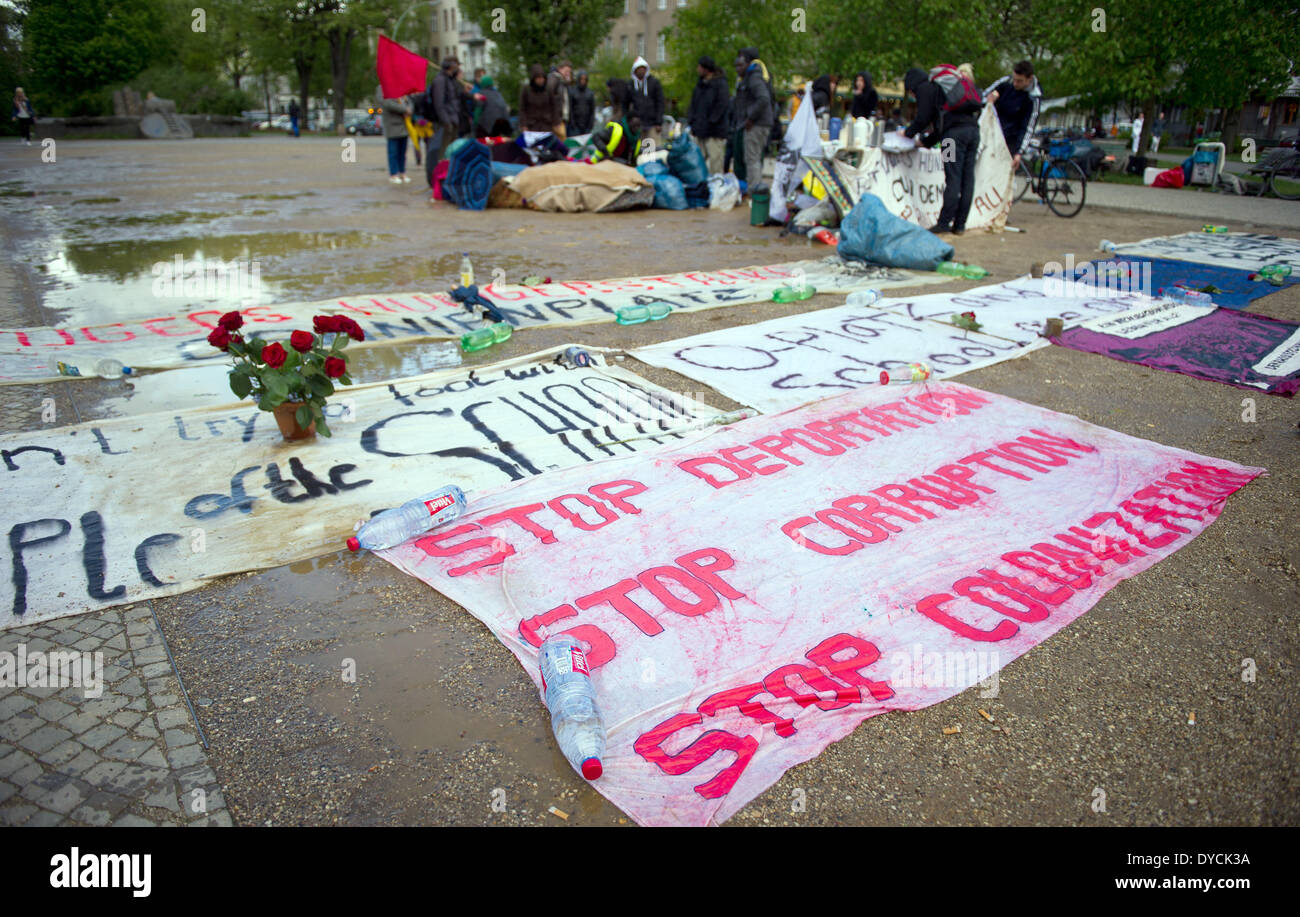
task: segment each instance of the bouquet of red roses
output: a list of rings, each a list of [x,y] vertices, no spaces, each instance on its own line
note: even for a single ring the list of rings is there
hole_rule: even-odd
[[[255,336],[246,339],[240,332],[245,322],[237,310],[222,315],[217,326],[208,337],[208,342],[234,358],[234,366],[229,375],[231,391],[240,399],[254,397],[260,410],[273,411],[285,402],[299,404],[294,416],[300,426],[309,427],[314,421],[319,432],[326,436],[331,434],[322,412],[326,399],[334,393],[336,383],[350,386],[345,348],[349,340],[364,341],[364,332],[354,320],[345,316],[318,315],[313,318],[314,333],[298,330],[291,332],[288,349],[280,342],[268,343]]]

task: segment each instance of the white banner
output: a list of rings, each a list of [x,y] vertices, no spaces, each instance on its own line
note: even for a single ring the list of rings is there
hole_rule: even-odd
[[[854,204],[864,192],[879,197],[891,213],[927,228],[936,224],[942,207],[945,183],[942,146],[903,153],[887,153],[876,147],[864,151],[861,163],[856,167],[841,159],[833,160],[832,167],[844,182]],[[968,229],[996,227],[1009,211],[1012,202],[1009,195],[1011,168],[1011,158],[992,106],[985,106],[979,119],[980,145],[976,163],[974,197],[966,225]]]
[[[531,287],[485,284],[483,292],[515,328],[587,324],[612,321],[617,310],[629,305],[668,302],[676,311],[689,312],[769,300],[774,290],[802,278],[824,293],[846,293],[874,287],[882,289],[947,281],[944,275],[870,265],[847,264],[834,256],[821,259],[754,267],[590,282],[576,281]],[[130,367],[155,369],[193,366],[205,360],[225,362],[228,358],[205,341],[222,313],[219,309],[202,308],[182,314],[160,313],[152,317],[125,318],[106,324],[0,330],[0,384],[43,382],[60,379],[55,363],[60,361],[87,368],[106,356]],[[483,325],[482,319],[442,293],[404,293],[353,297],[318,302],[252,306],[241,309],[249,329],[268,341],[286,340],[294,329],[310,330],[315,314],[343,314],[358,321],[367,339],[350,347],[383,345],[390,342],[456,338]]]
[[[1254,272],[1267,265],[1276,264],[1289,265],[1294,273],[1300,273],[1300,240],[1264,234],[1235,232],[1229,233],[1188,232],[1180,235],[1156,237],[1117,246],[1117,253],[1126,256],[1134,255],[1193,262]]]
[[[247,403],[137,416],[0,436],[0,479],[4,483],[0,527],[9,537],[0,546],[0,565],[10,570],[0,586],[0,629],[186,590],[214,577],[293,562],[342,549],[357,520],[445,484],[464,488],[471,504],[482,490],[554,469],[638,451],[697,429],[718,415],[687,394],[675,395],[617,367],[562,368],[548,361],[553,350],[502,364],[341,389],[326,408],[333,437],[295,443],[284,442],[272,416]]]
[[[997,671],[1084,613],[1110,589],[1184,546],[1216,518],[1230,494],[1261,472],[1117,433],[1064,415],[952,383],[939,383],[922,397],[895,389],[860,390],[779,415],[757,417],[654,452],[555,472],[481,498],[473,514],[383,555],[471,611],[512,651],[540,690],[536,649],[546,637],[567,632],[584,644],[608,734],[603,775],[591,785],[643,825],[721,824],[798,763],[808,760],[872,715],[936,704],[980,682],[995,696]]]

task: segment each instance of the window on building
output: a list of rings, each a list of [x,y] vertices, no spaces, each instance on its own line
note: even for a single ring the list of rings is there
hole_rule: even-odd
[[[646,43],[644,34],[638,34],[636,41],[636,52],[638,57],[644,57],[646,52]]]
[[[623,55],[627,55],[629,50],[629,39],[627,35],[624,35],[620,37],[621,51]]]
[[[638,0],[638,12],[647,12],[647,0]]]
[[[626,15],[630,12],[630,0],[623,0],[623,14]]]
[[[667,61],[666,52],[666,43],[665,34],[661,32],[658,36],[657,41],[657,62],[661,64]]]
[[[606,35],[604,42],[604,46],[606,50],[612,50],[613,44],[613,39],[612,35]]]
[[[686,0],[677,0],[677,7],[682,8],[687,6]]]
[[[667,0],[657,0],[657,8],[660,10],[665,10],[667,7]]]
[[[451,25],[452,29],[456,29],[456,9],[453,7],[450,11],[451,21]]]

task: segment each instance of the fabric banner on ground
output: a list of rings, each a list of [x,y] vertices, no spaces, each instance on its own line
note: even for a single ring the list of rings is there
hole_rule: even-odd
[[[1093,320],[1064,333],[1057,342],[1073,349],[1106,355],[1119,360],[1288,397],[1300,389],[1300,324],[1256,314],[1213,307],[1202,307],[1173,302],[1163,302],[1120,315]]]
[[[1290,264],[1294,273],[1300,273],[1300,240],[1258,233],[1218,233],[1191,232],[1179,235],[1149,238],[1141,241],[1117,246],[1117,253],[1130,257],[1135,255],[1195,262],[1239,269],[1253,272],[1266,265],[1275,264]]]
[[[769,300],[774,290],[802,277],[822,293],[846,293],[874,287],[883,289],[947,281],[946,275],[842,262],[834,255],[823,259],[753,267],[590,282],[578,281],[528,286],[486,284],[482,289],[515,328],[584,324],[611,321],[619,307],[663,301],[680,311],[688,312]],[[99,358],[110,357],[135,368],[172,368],[228,358],[205,342],[222,310],[200,309],[185,314],[168,314],[83,327],[66,326],[0,330],[0,385],[58,380],[56,361],[91,367]],[[357,320],[367,337],[359,346],[372,346],[391,342],[454,338],[482,326],[482,320],[443,293],[404,293],[351,297],[311,303],[248,306],[241,310],[250,328],[268,341],[287,340],[293,329],[310,329],[314,314],[345,314]]]
[[[9,534],[0,552],[5,573],[0,589],[0,628],[191,590],[214,577],[306,559],[342,549],[357,520],[446,484],[459,485],[472,502],[480,491],[552,469],[641,450],[696,429],[718,415],[686,394],[674,395],[616,366],[565,369],[547,361],[554,351],[479,369],[451,371],[343,389],[326,408],[333,436],[295,444],[283,441],[273,417],[247,404],[148,415],[0,436],[0,479],[5,497],[0,512],[0,529]]]
[[[1179,285],[1191,289],[1202,290],[1208,287],[1215,305],[1232,309],[1245,309],[1253,301],[1282,289],[1262,279],[1251,280],[1252,271],[1202,263],[1161,258],[1120,256],[1115,258],[1086,262],[1075,269],[1075,279],[1080,282],[1101,286],[1123,282],[1139,287],[1153,297],[1160,289],[1168,291]],[[1285,279],[1284,287],[1300,281],[1300,274]]]
[[[940,383],[920,398],[880,388],[855,391],[791,412],[751,419],[651,453],[559,471],[483,497],[470,515],[383,555],[469,610],[513,652],[540,690],[536,649],[546,637],[566,632],[584,643],[608,734],[604,774],[591,785],[643,825],[721,824],[796,764],[810,759],[872,715],[933,705],[979,683],[1087,611],[1116,584],[1143,571],[1189,542],[1219,515],[1229,495],[1263,472],[1123,435],[1064,415],[952,383]]]
[[[893,214],[928,228],[936,224],[942,207],[945,180],[941,147],[919,149],[903,153],[888,153],[878,148],[866,149],[857,165],[843,159],[832,160],[830,166],[847,187],[853,204],[865,192],[878,197]],[[992,106],[985,106],[979,121],[980,147],[976,162],[974,198],[966,225],[968,229],[985,228],[1001,229],[1012,202],[1009,193],[1011,169],[1011,157]]]
[[[783,410],[854,388],[878,385],[881,370],[902,370],[910,362],[929,363],[936,377],[951,376],[1010,359],[1047,345],[1031,328],[1059,314],[1066,305],[1033,292],[1030,279],[1023,290],[1009,284],[978,288],[955,297],[881,301],[882,309],[845,306],[702,334],[639,348],[631,353],[638,359],[697,380],[741,403],[766,412]],[[981,332],[967,332],[927,317],[946,319],[959,310],[955,298],[965,298],[967,307],[974,305],[979,322],[991,321],[1004,338]],[[1006,311],[1006,319],[995,321],[987,306],[993,303]],[[1086,300],[1065,300],[1075,311]],[[1099,297],[1100,312],[1113,303]]]

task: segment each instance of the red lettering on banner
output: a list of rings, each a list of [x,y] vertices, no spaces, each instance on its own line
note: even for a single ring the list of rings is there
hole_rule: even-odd
[[[705,716],[714,717],[722,710],[734,707],[743,715],[752,719],[761,725],[773,725],[775,733],[782,737],[788,737],[796,731],[792,719],[777,716],[761,704],[751,699],[758,694],[765,693],[764,683],[755,683],[721,691],[709,697],[698,706],[698,711]]]
[[[42,346],[58,346],[73,345],[77,343],[75,338],[71,333],[64,329],[58,328],[52,328],[51,330],[60,336],[62,344],[45,344]]]
[[[1061,586],[1050,592],[1045,592],[1019,578],[1005,575],[991,569],[978,570],[979,575],[990,581],[1002,584],[1030,598],[1053,605],[1063,604],[1073,593],[1067,586]]]
[[[1031,481],[1032,479],[1015,471],[1002,468],[989,462],[988,458],[996,454],[990,451],[981,451],[958,460],[964,464],[970,464],[975,463],[1005,475],[1009,476],[1025,481]]]
[[[1018,437],[1020,441],[1031,445],[1050,446],[1072,450],[1084,454],[1098,452],[1097,447],[1081,444],[1069,438],[1055,435],[1036,429],[1031,428],[1030,433],[1034,434],[1039,439],[1034,439],[1027,436]]]
[[[267,306],[253,306],[246,309],[242,310],[242,314],[248,317],[251,322],[260,323],[283,323],[295,320],[290,316],[277,313],[268,315],[263,313],[271,307]]]
[[[155,324],[174,322],[177,320],[177,316],[165,316],[146,320],[141,323],[146,330],[152,333],[162,336],[189,336],[194,332],[184,331],[179,331],[171,332],[155,327]]]
[[[480,517],[480,523],[484,526],[488,526],[504,521],[511,521],[535,536],[543,544],[554,544],[557,540],[553,531],[544,527],[530,518],[531,514],[543,510],[543,504],[537,503],[509,508],[487,516]]]
[[[135,332],[125,329],[123,323],[114,323],[95,327],[100,328],[124,328],[125,337],[112,340],[106,340],[97,336],[91,331],[90,327],[83,327],[81,331],[88,341],[95,343],[103,343],[107,344],[124,342],[134,339],[136,336]]]
[[[199,316],[204,316],[208,315],[220,317],[223,313],[218,310],[201,310],[186,314],[186,318],[202,327],[212,330],[217,327],[215,323],[200,320]]]
[[[739,446],[721,449],[718,454],[728,461],[753,473],[761,475],[767,475],[779,472],[788,466],[782,465],[761,465],[760,462],[767,456],[759,455],[748,458],[741,457],[738,453],[755,447],[747,444]]]
[[[640,482],[629,480],[618,480],[591,486],[588,490],[592,495],[604,500],[620,511],[627,514],[640,514],[640,509],[628,502],[626,498],[640,494],[647,490],[647,486]]]
[[[916,504],[922,501],[933,503],[944,509],[958,509],[956,504],[935,496],[926,496],[908,485],[886,485],[872,490],[872,492],[919,515],[924,519],[930,519],[937,518],[936,514]]]
[[[630,621],[645,635],[654,636],[663,632],[663,628],[654,617],[629,597],[628,593],[640,587],[636,579],[624,579],[615,584],[577,599],[575,603],[579,609],[586,610],[594,606],[607,603]]]
[[[937,422],[925,416],[911,411],[905,401],[896,401],[879,404],[878,408],[891,411],[903,418],[909,418],[920,422],[921,424],[932,425]]]
[[[955,618],[943,610],[943,605],[955,599],[953,595],[941,593],[927,596],[917,603],[917,611],[956,634],[979,642],[994,642],[1007,639],[1015,635],[1019,629],[1018,625],[1006,620],[1001,621],[991,630],[982,630]]]
[[[1037,543],[1032,546],[1032,550],[1043,556],[1055,561],[1055,567],[1068,577],[1072,573],[1078,574],[1075,578],[1066,580],[1065,584],[1076,590],[1081,591],[1090,587],[1092,579],[1092,570],[1086,565],[1087,555],[1076,551],[1070,551],[1045,543]]]
[[[900,527],[885,520],[890,516],[909,522],[916,523],[922,521],[921,517],[914,516],[904,510],[882,504],[876,498],[863,495],[855,495],[833,501],[832,506],[850,512],[869,525],[876,525],[895,534],[904,530]]]
[[[862,416],[860,411],[855,411],[850,413],[833,417],[831,421],[842,424],[852,424],[869,430],[885,437],[892,435],[891,431],[886,427],[871,423]]]
[[[858,550],[867,544],[878,543],[887,539],[890,533],[854,512],[840,508],[834,508],[820,511],[816,514],[817,520],[854,540],[851,550]]]
[[[851,538],[849,542],[838,547],[830,546],[814,540],[801,533],[803,529],[822,520],[816,520],[811,517],[804,516],[783,524],[781,530],[785,535],[798,544],[819,553],[827,555],[844,555],[859,550],[863,547],[863,543]]]
[[[1084,521],[1083,525],[1090,529],[1095,529],[1108,520],[1112,521],[1125,532],[1132,535],[1145,547],[1156,549],[1164,547],[1177,539],[1177,533],[1166,531],[1154,537],[1149,536],[1141,530],[1134,527],[1117,512],[1106,512],[1097,514]]]
[[[820,710],[834,710],[862,700],[861,691],[855,687],[844,687],[826,676],[820,669],[800,664],[787,664],[764,676],[764,685],[768,692],[775,697],[793,700],[803,708],[815,704]],[[828,699],[820,697],[820,693],[803,694],[790,688],[787,680],[792,676],[796,676],[816,692],[829,692],[835,696]]]
[[[997,582],[986,580],[979,576],[962,578],[955,583],[953,588],[959,594],[977,603],[1007,616],[1026,623],[1032,623],[1045,619],[1050,614],[1044,605],[1026,596],[1020,594]],[[1017,609],[979,592],[980,587],[989,589],[1024,606],[1025,610]]]
[[[849,634],[841,633],[828,638],[806,653],[809,660],[823,667],[832,678],[838,678],[841,682],[865,691],[878,701],[883,701],[895,696],[893,691],[885,681],[876,681],[861,675],[860,670],[874,664],[880,657],[879,651],[874,644]],[[852,650],[853,656],[838,660],[835,654]]]
[[[954,484],[949,480],[936,475],[927,475],[922,478],[912,478],[908,483],[916,489],[944,498],[948,501],[958,505],[971,504],[977,503],[981,497],[975,491],[960,487]]]
[[[516,552],[513,547],[498,537],[486,537],[476,538],[450,545],[442,544],[447,540],[476,531],[482,531],[482,527],[475,523],[465,523],[455,528],[423,536],[414,542],[413,545],[432,557],[451,557],[477,548],[490,547],[495,550],[487,557],[461,567],[450,568],[446,571],[448,576],[457,577],[482,568],[497,565]]]
[[[560,632],[572,636],[586,644],[584,651],[590,669],[594,670],[612,660],[616,655],[616,647],[614,642],[606,632],[591,624],[581,624]],[[540,628],[549,626],[561,620],[576,616],[577,612],[571,605],[564,604],[532,618],[519,621],[519,632],[525,641],[535,647],[540,647],[544,640],[540,633]]]
[[[26,332],[13,330],[14,331],[0,331],[0,334],[10,333],[14,334],[19,346],[28,347],[32,346],[30,342],[30,338]]]
[[[975,483],[971,481],[975,473],[974,469],[967,468],[960,465],[950,464],[937,469],[935,474],[940,477],[972,490],[992,494],[997,493],[993,489]]]
[[[616,520],[619,516],[603,503],[585,494],[566,494],[548,501],[547,506],[571,523],[575,527],[585,531],[595,531]],[[602,521],[595,523],[589,523],[577,513],[570,510],[564,505],[564,500],[575,500],[583,505],[596,510]]]
[[[871,437],[848,429],[841,423],[830,421],[812,421],[805,425],[807,429],[847,448],[856,448],[859,444],[850,440],[856,439],[866,443],[873,441]]]
[[[861,415],[876,421],[883,426],[896,430],[916,429],[922,425],[895,416],[883,410],[865,408],[861,410]]]
[[[753,445],[757,448],[792,465],[801,466],[804,462],[788,455],[777,447],[788,447],[794,445],[794,441],[787,436],[777,435],[766,437],[753,441]]]
[[[836,456],[845,453],[846,449],[841,445],[820,435],[803,428],[794,428],[783,431],[784,435],[815,454],[826,456]],[[814,444],[818,444],[828,447],[829,451],[816,448]],[[804,437],[813,440],[809,443]]]
[[[712,588],[679,568],[670,566],[660,566],[645,571],[638,575],[637,581],[661,602],[669,610],[687,616],[698,616],[719,607],[719,601]],[[693,604],[687,602],[670,591],[663,583],[664,578],[677,583],[693,595],[697,601]]]
[[[734,568],[735,562],[727,553],[717,548],[706,548],[691,552],[675,559],[677,564],[711,587],[719,596],[732,600],[744,598],[744,594],[738,591],[721,579],[718,572]],[[710,558],[710,563],[703,563],[705,558]]]
[[[731,751],[737,755],[733,763],[710,780],[695,787],[695,791],[704,798],[712,799],[724,796],[730,791],[757,750],[758,741],[751,737],[740,738],[722,730],[710,730],[676,755],[668,754],[661,744],[675,733],[683,729],[701,724],[704,718],[698,713],[682,713],[674,716],[639,737],[634,744],[635,753],[673,777],[687,773],[721,751]]]
[[[678,463],[676,467],[704,480],[714,488],[718,489],[751,477],[750,472],[731,463],[711,456],[704,456],[685,460]],[[721,467],[738,475],[730,480],[722,480],[717,478],[705,471],[697,470],[704,465],[713,465]]]
[[[999,449],[1001,453],[1010,457],[1015,460],[1023,461],[1031,467],[1047,466],[1061,466],[1067,464],[1066,458],[1057,453],[1046,449],[1028,445],[1017,441],[999,443]],[[1044,467],[1040,470],[1048,470]],[[1030,454],[1026,455],[1027,450]]]
[[[1062,565],[1029,550],[1019,550],[1003,554],[1002,559],[1019,569],[1035,573],[1072,590],[1078,578],[1068,578],[1063,575],[1066,571]],[[1031,557],[1035,561],[1041,561],[1042,565],[1030,561]]]

